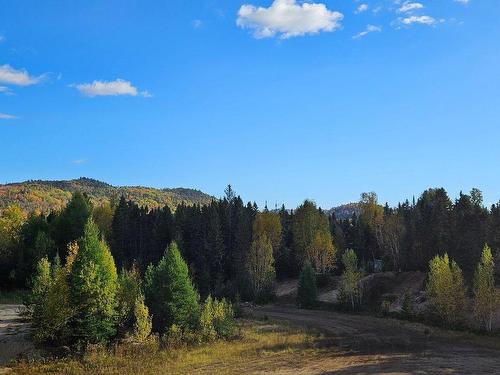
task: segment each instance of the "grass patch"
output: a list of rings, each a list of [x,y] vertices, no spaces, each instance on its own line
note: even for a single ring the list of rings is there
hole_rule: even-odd
[[[277,324],[267,321],[257,321],[243,320],[238,322],[239,337],[229,341],[221,341],[187,348],[160,350],[156,341],[143,345],[121,344],[111,349],[97,348],[90,350],[80,358],[70,358],[55,360],[43,363],[19,363],[13,370],[13,374],[46,374],[50,373],[79,374],[118,374],[122,375],[159,374],[219,374],[250,373],[265,371],[272,372],[276,369],[291,368],[309,360],[315,360],[324,353],[329,344],[322,336],[285,325],[281,323]]]
[[[0,304],[22,304],[24,301],[29,292],[28,290],[9,290],[7,291],[0,291]]]

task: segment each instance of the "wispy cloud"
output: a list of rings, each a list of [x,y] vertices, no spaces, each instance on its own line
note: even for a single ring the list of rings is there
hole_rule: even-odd
[[[463,4],[467,4],[471,1],[469,0],[455,0],[453,1],[459,3]]]
[[[76,165],[79,165],[84,164],[88,161],[85,159],[75,159],[77,160],[73,160],[72,163]]]
[[[440,22],[444,22],[444,20],[438,20],[433,17],[425,15],[421,15],[423,16],[412,16],[404,18],[399,19],[400,24],[407,26],[410,26],[414,24],[418,24],[430,26],[433,26]]]
[[[363,37],[369,34],[370,33],[377,32],[381,32],[382,30],[383,29],[379,26],[371,25],[367,25],[366,29],[363,31],[357,34],[352,37],[354,39],[358,39]]]
[[[41,82],[45,77],[45,75],[37,76],[32,76],[24,69],[13,69],[10,65],[6,64],[4,65],[0,65],[0,83],[8,84],[12,85],[25,86],[37,84]]]
[[[6,37],[4,35],[0,34],[0,43],[4,42],[6,39]]]
[[[0,113],[0,119],[4,120],[8,120],[17,119],[18,117],[13,115],[2,113]]]
[[[13,91],[8,87],[4,86],[0,86],[0,93],[6,95],[14,95]]]
[[[360,4],[356,9],[355,12],[357,14],[362,13],[368,10],[369,9],[369,5],[365,3]]]
[[[192,21],[191,24],[194,29],[198,29],[202,27],[203,25],[203,24],[202,20],[196,19]]]
[[[421,3],[417,2],[412,2],[406,1],[406,2],[402,4],[400,8],[398,10],[399,13],[405,13],[412,12],[416,10],[423,9],[424,7],[425,6]]]
[[[282,39],[319,33],[320,32],[331,32],[341,27],[341,21],[344,15],[339,12],[330,10],[322,3],[297,2],[296,0],[274,0],[270,7],[266,8],[246,4],[241,6],[238,13],[237,24],[239,27],[253,29],[253,34],[255,38],[267,38],[277,36]]]
[[[133,86],[131,82],[121,79],[117,79],[113,81],[103,81],[95,80],[91,83],[86,83],[71,85],[71,87],[74,87],[84,95],[89,97],[102,96],[118,96],[122,95],[129,96],[137,96],[150,97],[152,96],[147,90],[143,91],[139,91],[137,87]]]

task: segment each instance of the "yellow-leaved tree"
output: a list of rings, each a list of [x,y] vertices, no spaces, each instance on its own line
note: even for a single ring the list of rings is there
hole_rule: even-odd
[[[473,286],[474,300],[473,304],[474,310],[474,315],[478,322],[483,326],[486,331],[491,332],[492,330],[492,323],[494,315],[499,305],[500,299],[499,292],[496,290],[494,277],[495,271],[495,266],[493,256],[490,248],[486,244],[483,249],[480,261],[476,269]]]
[[[448,255],[446,253],[442,257],[438,255],[431,260],[429,264],[429,274],[426,289],[430,304],[431,312],[439,317],[446,326],[454,326],[462,322],[464,318],[466,303],[466,290],[461,269],[455,261],[449,259]]]

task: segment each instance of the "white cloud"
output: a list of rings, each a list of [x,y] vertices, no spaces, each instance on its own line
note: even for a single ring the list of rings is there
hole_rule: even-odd
[[[358,39],[363,37],[370,33],[375,32],[381,32],[382,30],[382,28],[378,26],[372,25],[367,25],[366,29],[363,31],[353,36],[353,39]]]
[[[343,14],[336,11],[330,11],[325,4],[319,3],[299,3],[295,0],[274,0],[270,7],[258,7],[246,4],[241,6],[238,13],[237,25],[242,28],[249,28],[254,30],[254,37],[259,38],[273,37],[277,35],[282,39],[310,34],[316,34],[320,32],[331,32],[341,27],[340,21],[343,19]]]
[[[197,19],[196,19],[192,21],[191,24],[194,29],[197,29],[203,26],[203,22],[201,20]]]
[[[0,86],[0,93],[6,95],[14,95],[13,91],[8,87],[4,86]]]
[[[412,16],[404,18],[403,18],[399,20],[401,24],[409,26],[413,24],[421,24],[425,25],[432,26],[438,23],[438,22],[442,22],[445,20],[439,20],[439,21],[434,18],[430,16],[422,15],[424,16]]]
[[[17,70],[13,68],[10,65],[6,64],[0,66],[0,83],[2,83],[14,85],[25,86],[36,84],[41,82],[45,77],[44,75],[38,77],[30,76],[28,72],[23,69]]]
[[[151,97],[152,95],[147,91],[139,92],[137,88],[132,85],[130,81],[126,81],[121,79],[117,79],[114,81],[102,81],[96,80],[91,83],[84,83],[71,86],[76,87],[80,92],[86,96],[90,97],[101,96],[116,96],[121,95],[138,96]]]
[[[3,113],[0,113],[0,119],[7,119],[5,120],[13,119],[17,119],[18,117],[16,116]]]
[[[398,10],[398,12],[402,13],[406,13],[421,9],[425,8],[424,7],[423,3],[413,2],[406,1]]]
[[[77,160],[73,160],[72,163],[78,165],[85,164],[87,160],[85,159],[75,159]]]
[[[363,3],[361,4],[357,7],[357,8],[355,12],[357,14],[367,11],[369,7],[368,4],[364,3]]]
[[[453,0],[456,2],[463,4],[467,4],[471,1],[469,0]]]

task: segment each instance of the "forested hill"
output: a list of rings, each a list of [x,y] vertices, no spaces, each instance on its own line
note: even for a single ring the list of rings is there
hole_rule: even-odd
[[[71,193],[77,190],[88,194],[93,204],[99,205],[114,198],[118,198],[122,195],[127,199],[135,202],[140,206],[147,206],[153,208],[167,205],[172,209],[182,202],[188,205],[209,203],[214,197],[197,190],[184,188],[160,189],[138,186],[116,187],[103,182],[83,177],[75,180],[48,181],[36,180],[0,185],[0,211],[14,202],[28,212],[47,212],[53,210],[59,210],[65,207],[71,196]]]

